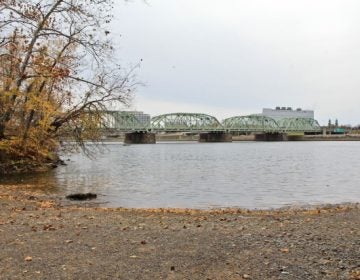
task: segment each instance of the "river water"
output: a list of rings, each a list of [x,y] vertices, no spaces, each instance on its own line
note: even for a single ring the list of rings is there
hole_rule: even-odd
[[[99,200],[107,202],[106,206],[115,207],[185,207],[206,209],[216,207],[237,207],[253,209],[264,209],[288,206],[302,206],[329,203],[360,202],[360,142],[250,142],[216,143],[172,142],[153,145],[137,145],[125,146],[120,143],[106,144],[103,152],[94,161],[80,154],[72,155],[66,166],[62,166],[46,174],[1,179],[0,183],[7,183],[31,186],[51,194],[62,195],[78,192],[93,192],[99,194]]]

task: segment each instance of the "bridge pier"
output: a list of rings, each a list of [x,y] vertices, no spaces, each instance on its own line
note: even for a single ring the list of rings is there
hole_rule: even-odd
[[[205,133],[200,133],[199,136],[199,142],[232,142],[232,136],[230,133],[222,132],[209,132]]]
[[[124,143],[127,144],[155,144],[156,142],[155,133],[145,132],[133,132],[129,133],[125,133]]]
[[[288,139],[287,134],[285,133],[263,133],[261,134],[255,134],[255,141],[287,141]]]
[[[288,135],[287,138],[288,141],[302,141],[304,139],[304,135]]]

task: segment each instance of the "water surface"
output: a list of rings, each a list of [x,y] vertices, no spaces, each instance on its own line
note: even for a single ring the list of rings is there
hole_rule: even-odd
[[[105,151],[94,160],[89,159],[80,154],[72,155],[66,166],[62,166],[50,173],[10,179],[2,178],[4,183],[33,184],[49,193],[64,195],[76,192],[93,192],[101,194],[100,200],[108,202],[106,206],[123,207],[176,207],[209,208],[215,207],[274,208],[292,205],[308,205],[328,203],[360,202],[360,177],[358,173],[360,169],[360,142],[250,142],[216,143],[172,142],[153,145],[138,145],[124,146],[120,143],[107,144]]]

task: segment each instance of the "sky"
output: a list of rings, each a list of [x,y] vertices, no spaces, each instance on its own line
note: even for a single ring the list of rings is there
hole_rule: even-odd
[[[140,62],[140,66],[136,70],[137,79],[144,85],[138,87],[131,108],[153,115],[176,112],[195,112],[211,114],[221,120],[227,117],[260,113],[263,108],[273,108],[281,106],[314,110],[316,119],[324,126],[330,120],[338,119],[340,124],[360,125],[360,70],[360,1],[356,0],[168,0],[135,0],[129,1],[115,0],[114,19],[111,28],[116,52],[114,57],[123,67],[132,67]]]

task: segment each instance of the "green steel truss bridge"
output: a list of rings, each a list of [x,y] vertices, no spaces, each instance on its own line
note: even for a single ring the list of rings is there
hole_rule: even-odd
[[[148,124],[141,123],[133,114],[127,112],[115,111],[109,111],[104,113],[105,122],[107,123],[106,128],[113,131],[120,132],[188,132],[198,133],[207,132],[221,132],[266,133],[320,133],[322,130],[319,124],[316,120],[309,118],[285,118],[277,121],[271,118],[265,116],[259,115],[237,116],[228,118],[220,122],[214,117],[206,114],[196,113],[175,113],[165,114],[153,117]]]
[[[205,132],[226,131],[222,125],[215,117],[208,115],[204,114],[192,113],[173,113],[169,114],[166,114],[153,117],[150,125],[151,131],[160,132]]]

